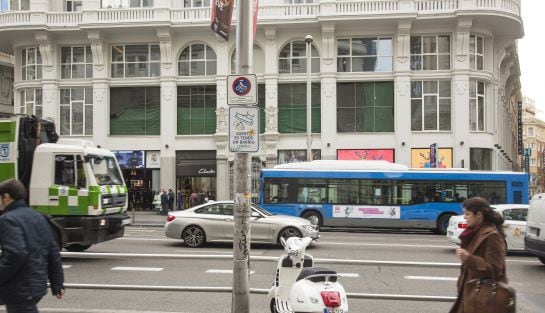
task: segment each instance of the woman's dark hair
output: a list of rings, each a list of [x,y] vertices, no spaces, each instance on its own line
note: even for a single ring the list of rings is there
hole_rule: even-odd
[[[495,210],[490,207],[488,201],[483,198],[479,197],[473,197],[468,199],[463,202],[463,206],[466,210],[470,211],[475,214],[478,212],[482,212],[484,219],[484,223],[490,223],[496,226],[498,232],[504,237],[505,237],[502,225],[504,222],[504,220],[500,213],[496,212]]]
[[[23,184],[19,181],[15,179],[10,179],[1,183],[0,184],[0,195],[8,194],[12,199],[16,201],[16,200],[25,199],[26,195],[26,189]]]

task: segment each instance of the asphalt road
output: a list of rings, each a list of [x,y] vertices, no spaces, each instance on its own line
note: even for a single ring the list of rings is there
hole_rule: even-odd
[[[78,257],[64,257],[66,283],[119,285],[232,287],[232,264],[231,260],[143,258],[134,257],[122,259],[111,258],[89,259]],[[155,291],[99,290],[68,289],[65,300],[58,300],[48,294],[40,303],[40,312],[107,313],[148,313],[152,312],[217,313],[231,313],[231,293]],[[336,259],[457,263],[454,253],[455,246],[447,241],[445,237],[425,232],[392,232],[370,231],[346,232],[323,232],[319,243],[307,250],[318,259]],[[319,264],[333,268],[343,276],[341,282],[348,293],[436,296],[455,296],[455,287],[458,269],[448,268]],[[129,227],[124,238],[94,246],[87,252],[114,253],[227,255],[232,255],[232,245],[228,243],[215,243],[199,249],[186,248],[182,242],[165,238],[161,228],[147,227]],[[518,291],[518,313],[545,312],[545,267],[534,257],[522,254],[510,254],[507,258],[507,270],[511,285]],[[349,299],[350,312],[401,313],[447,312],[452,303],[447,302]],[[251,261],[251,287],[267,289],[271,287],[276,264],[272,262]],[[279,256],[282,251],[280,247],[269,245],[252,245],[251,256]],[[266,295],[251,294],[252,313],[269,312]]]

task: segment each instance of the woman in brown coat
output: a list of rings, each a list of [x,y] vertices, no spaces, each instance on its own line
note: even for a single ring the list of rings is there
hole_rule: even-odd
[[[507,282],[505,262],[506,248],[505,237],[502,226],[503,222],[502,216],[491,208],[485,199],[478,197],[474,197],[463,201],[464,215],[469,227],[460,235],[461,243],[461,247],[456,250],[456,254],[462,262],[461,271],[457,284],[458,296],[457,300],[449,312],[452,313],[472,313],[463,310],[463,292],[464,284],[471,279],[480,278],[495,278],[500,281]]]

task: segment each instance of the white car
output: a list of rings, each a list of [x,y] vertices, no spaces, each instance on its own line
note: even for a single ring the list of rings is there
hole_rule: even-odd
[[[233,201],[209,201],[209,202],[181,211],[173,211],[169,212],[164,228],[165,233],[167,237],[177,239],[182,239],[187,246],[194,247],[199,247],[210,241],[232,241],[234,232],[234,222],[233,213],[234,205]],[[298,217],[282,215],[275,215],[260,207],[255,204],[251,204],[252,208],[250,224],[251,230],[251,242],[271,243],[280,244],[280,236],[286,239],[290,237],[310,237],[315,242],[320,236],[316,225],[312,225],[310,221],[306,219]]]
[[[497,211],[504,217],[504,231],[506,236],[507,248],[508,251],[525,251],[524,238],[526,233],[527,217],[529,205],[521,204],[497,204],[492,206]],[[458,215],[450,217],[449,224],[447,230],[447,237],[449,241],[458,244],[460,244],[459,236],[468,226],[466,221],[463,215]]]

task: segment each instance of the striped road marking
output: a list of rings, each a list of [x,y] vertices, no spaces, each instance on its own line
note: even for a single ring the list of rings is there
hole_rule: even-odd
[[[157,311],[144,311],[128,310],[94,309],[87,309],[65,308],[45,308],[39,307],[40,312],[65,313],[185,313],[179,311],[175,312]],[[0,312],[6,312],[2,311],[0,308]]]
[[[456,281],[459,279],[456,277],[441,277],[423,276],[404,276],[405,279],[414,280],[423,280],[442,281]]]
[[[344,242],[327,242],[321,241],[317,244],[320,245],[335,245],[358,246],[372,246],[395,247],[405,247],[432,248],[438,248],[444,249],[446,248],[451,249],[455,246],[451,245],[447,246],[441,245],[430,245],[408,244],[394,244],[372,243],[364,243],[358,242],[360,243]]]
[[[359,277],[359,274],[357,273],[338,273],[338,275],[342,278],[355,278]]]
[[[72,267],[72,265],[62,265],[63,270],[64,269],[67,269]]]
[[[163,271],[163,268],[142,267],[114,267],[110,269],[114,271],[143,271],[156,272]]]
[[[215,274],[233,274],[233,270],[226,270],[214,269],[210,269],[206,271],[206,273]],[[255,273],[255,271],[250,271],[250,275]]]

